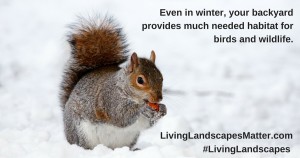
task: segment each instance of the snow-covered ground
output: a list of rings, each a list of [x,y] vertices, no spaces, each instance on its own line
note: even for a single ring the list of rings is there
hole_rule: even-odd
[[[64,1],[54,0],[48,1],[26,0],[0,0],[0,158],[19,157],[33,158],[52,157],[136,157],[248,157],[289,157],[298,158],[300,154],[300,51],[299,9],[300,2],[296,0],[274,1],[235,1],[231,0],[219,1],[198,1],[160,0],[144,1],[133,0],[123,1],[106,1],[92,0],[88,1],[70,0]],[[164,84],[166,91],[164,101],[168,108],[168,115],[164,118],[153,128],[142,133],[137,145],[141,150],[133,152],[126,147],[113,150],[101,145],[97,146],[94,150],[85,150],[75,145],[69,145],[64,137],[61,111],[58,104],[58,89],[64,65],[67,59],[69,48],[66,42],[67,25],[73,22],[78,14],[84,15],[97,13],[113,15],[124,28],[132,51],[136,51],[141,56],[148,56],[153,48],[157,54],[157,64],[164,76]],[[158,23],[165,22],[182,23],[186,22],[199,23],[204,20],[208,22],[253,21],[287,22],[294,23],[294,29],[285,31],[239,31],[225,30],[221,31],[185,30],[163,30],[141,31],[141,23]],[[159,8],[172,9],[250,9],[254,8],[269,9],[289,9],[294,8],[294,17],[266,18],[258,18],[244,17],[229,19],[218,17],[209,18],[193,17],[159,17]],[[274,133],[294,133],[293,140],[187,140],[189,141],[160,139],[160,131],[177,132],[216,132],[235,133],[244,131]],[[237,36],[277,34],[285,34],[293,38],[294,44],[214,44],[212,38],[214,34],[233,35]],[[249,145],[272,146],[291,146],[291,152],[287,154],[253,154],[203,153],[203,145],[245,146]]]

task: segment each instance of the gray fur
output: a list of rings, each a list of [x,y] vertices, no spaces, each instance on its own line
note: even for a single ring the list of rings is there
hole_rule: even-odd
[[[155,53],[152,51],[150,60],[142,58],[138,58],[136,53],[133,53],[129,65],[122,68],[117,66],[128,60],[126,39],[122,31],[122,28],[115,24],[111,18],[106,17],[102,19],[99,17],[88,19],[81,18],[79,22],[72,26],[68,41],[71,47],[71,56],[65,71],[61,85],[60,99],[63,115],[66,138],[70,144],[76,144],[86,149],[92,149],[99,144],[105,145],[111,148],[115,148],[125,146],[133,147],[137,140],[141,131],[150,127],[160,118],[166,114],[166,106],[161,104],[158,112],[147,106],[148,102],[157,103],[162,99],[162,84],[163,80],[162,75],[155,65]],[[143,85],[139,84],[136,80],[140,74],[145,78],[147,84]]]
[[[157,112],[153,110],[142,100],[147,97],[147,94],[132,87],[129,80],[126,67],[122,68],[122,69],[117,66],[107,66],[91,72],[81,78],[74,88],[66,104],[63,112],[66,137],[69,143],[78,145],[84,147],[82,148],[90,149],[94,148],[96,144],[92,144],[87,138],[88,136],[82,130],[80,125],[83,120],[87,120],[94,125],[111,125],[120,128],[125,128],[136,123],[138,118],[142,116],[147,118],[149,126],[145,125],[146,128],[150,127],[159,119],[166,114],[166,105],[160,104],[160,110]],[[100,120],[95,117],[95,109],[101,109],[106,112],[109,118],[108,120]],[[128,145],[131,149],[135,144],[139,135],[138,131]],[[98,142],[112,148],[120,147],[125,144],[118,144],[111,146],[108,144],[104,144],[106,142]],[[124,137],[128,137],[125,134]]]

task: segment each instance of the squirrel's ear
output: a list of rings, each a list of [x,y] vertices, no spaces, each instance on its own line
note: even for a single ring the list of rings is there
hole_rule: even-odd
[[[139,62],[137,54],[134,52],[131,56],[131,58],[129,66],[129,72],[133,72],[133,71],[139,64]]]
[[[156,56],[154,51],[152,49],[150,59],[155,65],[155,62]]]

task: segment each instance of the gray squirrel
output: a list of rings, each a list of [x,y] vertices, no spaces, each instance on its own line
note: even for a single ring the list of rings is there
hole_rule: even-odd
[[[120,147],[127,146],[132,149],[138,139],[140,132],[150,127],[166,114],[167,110],[165,105],[159,103],[162,99],[162,88],[163,78],[161,73],[155,64],[155,60],[156,56],[153,50],[149,59],[143,58],[139,58],[135,52],[131,55],[129,61],[127,56],[128,50],[125,36],[122,31],[122,28],[117,25],[112,18],[107,17],[103,18],[86,19],[81,18],[79,22],[71,26],[71,31],[68,37],[68,41],[71,47],[71,56],[68,62],[63,76],[63,80],[61,84],[60,99],[63,116],[65,134],[67,141],[71,144],[76,144],[86,149],[92,149],[100,143],[112,149]],[[121,67],[120,65],[126,61],[128,61],[126,65]],[[148,105],[157,105],[156,109]]]

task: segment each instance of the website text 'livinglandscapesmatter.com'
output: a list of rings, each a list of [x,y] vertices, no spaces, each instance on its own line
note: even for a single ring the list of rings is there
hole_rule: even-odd
[[[226,140],[226,141],[238,139],[249,140],[289,140],[293,139],[293,134],[291,133],[274,133],[252,132],[230,133],[211,133],[213,132],[200,133],[184,132],[186,133],[178,132],[161,132],[160,135],[161,139],[174,139],[186,141],[189,140],[200,139],[198,140],[211,139]],[[238,146],[240,145],[231,146],[219,145],[221,146],[213,145],[207,145],[203,146],[203,152],[206,153],[228,153],[232,154],[241,153],[275,153],[273,154],[281,153],[285,153],[283,152],[289,153],[290,151],[290,147],[276,146],[271,146],[265,147],[257,145],[253,146]]]

